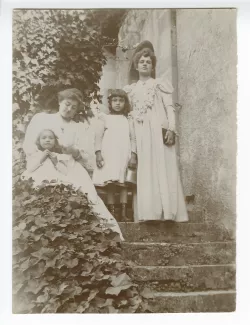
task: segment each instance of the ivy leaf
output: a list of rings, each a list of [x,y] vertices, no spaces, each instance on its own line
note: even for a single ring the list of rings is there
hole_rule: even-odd
[[[22,283],[20,283],[18,284],[13,287],[13,292],[12,290],[13,294],[17,294],[21,288],[22,288],[24,284]]]
[[[77,313],[81,313],[85,312],[88,307],[89,307],[89,303],[87,302],[82,305],[79,305],[76,310]]]
[[[89,302],[95,298],[99,291],[98,289],[93,289],[95,290],[91,290],[90,294],[87,300],[89,301],[87,302]]]
[[[154,296],[154,295],[151,289],[150,289],[146,287],[141,291],[140,295],[141,293],[141,296],[147,299],[153,298]]]
[[[108,312],[111,313],[118,313],[118,310],[112,306],[108,306]]]
[[[136,297],[133,297],[129,299],[129,303],[133,306],[137,306],[138,308],[139,304],[143,301],[142,300],[139,296],[134,296]]]
[[[19,104],[17,103],[13,103],[12,107],[12,111],[13,113],[20,109]]]
[[[89,275],[93,268],[93,265],[87,262],[87,263],[84,264],[83,269],[84,271],[80,274],[83,276]]]
[[[82,288],[80,286],[76,286],[74,289],[74,295],[80,295],[82,291]]]
[[[31,292],[35,294],[39,293],[48,283],[45,281],[38,279],[40,280],[30,280],[27,284],[26,289],[25,287],[24,292]]]
[[[106,294],[118,296],[120,293],[122,291],[132,287],[133,286],[132,282],[131,284],[117,286],[115,287],[111,287],[107,288],[105,292]]]
[[[64,283],[63,283],[59,286],[58,291],[58,295],[61,295],[63,293],[66,288],[68,288],[69,285]]]
[[[123,285],[131,284],[131,278],[125,273],[123,273],[117,276],[113,276],[111,277],[112,281],[111,284],[114,288],[115,287]]]
[[[50,299],[49,304],[44,305],[46,306],[41,310],[41,313],[56,313],[59,307],[61,306],[61,302],[59,298],[55,299]]]
[[[23,230],[26,228],[26,224],[23,222],[19,224],[18,229]]]
[[[43,295],[38,296],[36,301],[39,303],[43,303],[47,302],[49,298],[49,294],[46,292],[47,293],[43,293],[45,294]]]
[[[47,259],[51,257],[55,256],[55,250],[51,248],[43,247],[41,249],[36,252],[31,253],[31,255],[40,259],[42,259],[42,258],[46,260]]]
[[[72,260],[67,260],[63,261],[66,263],[64,264],[68,266],[66,267],[73,268],[78,265],[78,261],[79,262],[77,258],[76,258]]]
[[[112,299],[108,298],[104,304],[101,306],[104,307],[112,306],[113,304],[114,299]]]

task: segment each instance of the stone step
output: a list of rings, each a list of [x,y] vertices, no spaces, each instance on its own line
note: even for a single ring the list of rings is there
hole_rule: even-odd
[[[133,280],[142,288],[147,287],[154,291],[163,292],[185,292],[196,291],[219,290],[228,290],[235,289],[235,264],[228,264],[226,265],[208,265],[176,266],[134,266],[131,268],[130,275]]]
[[[126,241],[131,242],[157,242],[188,243],[205,242],[230,241],[234,239],[234,234],[224,228],[220,228],[214,224],[202,223],[192,223],[186,222],[182,223],[178,223],[171,221],[154,221],[150,222],[141,222],[137,223],[129,222],[120,222],[119,224],[122,232]]]
[[[209,265],[220,264],[231,264],[235,263],[235,253],[236,247],[235,242],[216,242],[183,244],[165,243],[132,243],[127,242],[123,243],[122,242],[123,252],[125,260],[130,260],[140,266],[171,266],[194,265],[205,264]]]
[[[195,292],[183,293],[177,293],[179,292],[172,293],[166,292],[158,293],[154,294],[153,298],[149,300],[149,304],[151,312],[156,313],[185,313],[212,312],[231,312],[235,311],[236,307],[236,292],[233,290],[222,290],[220,291]]]

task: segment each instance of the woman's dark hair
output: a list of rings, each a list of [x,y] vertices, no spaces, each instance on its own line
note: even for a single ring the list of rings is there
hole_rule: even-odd
[[[147,48],[143,48],[142,50],[135,54],[134,58],[133,59],[134,68],[136,69],[138,67],[138,63],[140,59],[142,56],[146,57],[150,57],[152,61],[152,65],[154,69],[156,66],[156,57],[154,53],[151,49]]]
[[[113,91],[112,89],[108,97],[109,109],[112,115],[112,113],[118,114],[112,109],[112,98],[115,97],[119,97],[124,98],[125,102],[124,108],[122,112],[120,114],[127,116],[131,109],[130,108],[129,100],[127,94],[124,90],[120,89],[114,89]]]
[[[59,144],[58,138],[55,134],[51,129],[43,129],[39,134],[36,140],[36,143],[38,150],[43,151],[44,151],[44,150],[41,145],[40,142],[40,137],[42,133],[42,132],[46,131],[50,131],[54,136],[55,140],[55,145],[53,149],[51,150],[56,153],[60,153],[58,154],[62,153],[62,150]]]
[[[81,119],[81,121],[86,120],[89,122],[89,118],[93,117],[94,115],[91,109],[91,108],[84,104],[83,99],[83,95],[81,91],[79,89],[75,88],[69,88],[71,89],[66,89],[59,92],[58,95],[58,101],[59,103],[65,99],[72,99],[78,101],[78,112],[75,117],[75,120],[79,122]]]
[[[69,88],[71,89],[66,89],[59,92],[58,95],[58,101],[59,103],[65,99],[72,99],[78,101],[79,104],[82,104],[83,100],[83,96],[81,91],[79,89],[75,88]]]

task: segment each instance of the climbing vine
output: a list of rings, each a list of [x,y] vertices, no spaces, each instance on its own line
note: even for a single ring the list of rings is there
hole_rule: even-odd
[[[104,51],[105,47],[112,51],[117,45],[117,35],[121,20],[127,10],[108,11],[102,12],[96,10],[44,10],[15,10],[13,16],[13,199],[13,313],[124,313],[149,312],[146,299],[139,293],[137,285],[133,283],[128,275],[130,265],[124,261],[117,234],[104,226],[93,212],[87,199],[81,192],[75,192],[69,185],[45,186],[34,189],[31,181],[20,181],[20,175],[25,169],[25,158],[22,148],[22,142],[26,128],[33,115],[42,110],[53,111],[57,108],[56,93],[60,90],[70,87],[76,87],[83,92],[85,106],[82,106],[78,118],[86,117],[89,113],[89,102],[93,99],[100,99],[98,83],[101,76],[102,67],[106,62]]]
[[[124,262],[122,254],[118,241],[118,235],[100,223],[88,202],[87,198],[79,192],[78,193],[68,186],[61,185],[40,187],[39,189],[32,189],[30,180],[16,183],[13,194],[15,199],[13,205],[13,313],[124,313],[147,312],[148,308],[147,300],[139,294],[137,285],[133,283],[128,275],[129,265]]]
[[[112,10],[63,10],[49,9],[29,10],[13,10],[13,153],[13,172],[14,180],[18,179],[24,168],[24,156],[22,150],[22,142],[27,125],[35,113],[46,110],[50,112],[57,110],[57,99],[56,95],[58,91],[66,88],[75,87],[82,91],[84,98],[84,102],[77,117],[78,120],[92,114],[88,108],[91,100],[96,99],[101,100],[98,83],[102,74],[102,67],[106,62],[104,51],[105,46],[115,49],[117,45],[117,36],[122,17],[128,12],[122,9]]]

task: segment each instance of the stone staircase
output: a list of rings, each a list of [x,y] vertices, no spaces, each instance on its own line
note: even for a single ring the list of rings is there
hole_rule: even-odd
[[[126,240],[122,245],[124,253],[124,258],[133,262],[132,270],[130,276],[144,292],[149,292],[151,297],[149,301],[151,311],[155,313],[200,312],[231,312],[235,310],[236,293],[235,288],[235,253],[236,247],[233,234],[212,224],[203,221],[200,214],[190,213],[190,221],[186,223],[176,223],[169,221],[162,222],[158,221],[138,223],[128,222],[119,222],[120,226]]]

